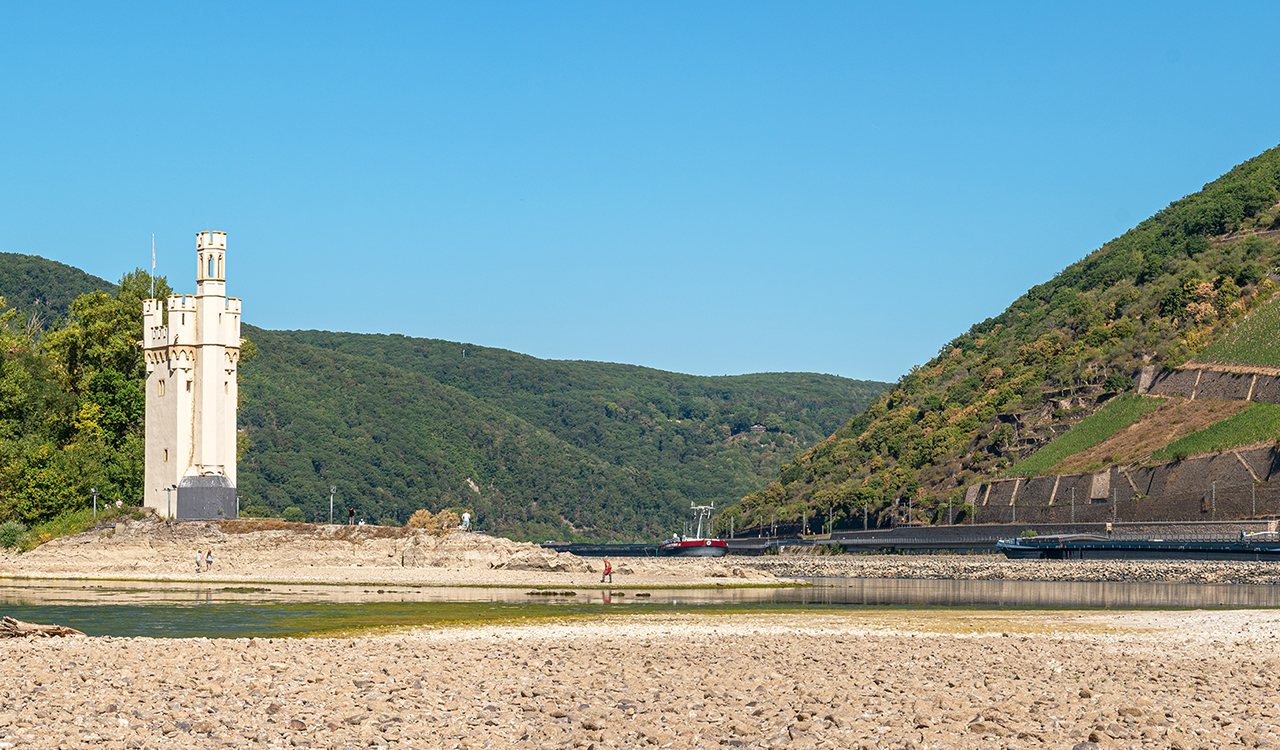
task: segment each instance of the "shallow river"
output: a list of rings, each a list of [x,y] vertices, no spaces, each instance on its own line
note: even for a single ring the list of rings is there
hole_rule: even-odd
[[[0,614],[31,622],[70,625],[91,635],[176,637],[273,637],[325,632],[336,633],[371,626],[423,625],[545,617],[666,611],[737,612],[801,607],[826,608],[902,606],[913,607],[1105,608],[1280,608],[1280,587],[1151,583],[912,580],[882,579],[806,579],[810,586],[781,588],[712,589],[540,590],[536,594],[525,588],[435,587],[344,585],[270,585],[242,587],[226,584],[0,580]]]

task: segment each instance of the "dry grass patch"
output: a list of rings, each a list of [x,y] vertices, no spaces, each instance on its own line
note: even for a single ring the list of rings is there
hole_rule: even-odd
[[[1049,473],[1064,474],[1088,472],[1113,464],[1135,464],[1149,459],[1151,454],[1178,439],[1235,415],[1249,406],[1251,402],[1210,400],[1192,400],[1172,398],[1155,410],[1095,446],[1065,459],[1052,467]]]
[[[216,522],[224,534],[244,534],[267,531],[291,531],[299,535],[323,536],[334,539],[366,539],[399,538],[408,536],[412,531],[404,527],[376,526],[369,525],[359,526],[341,526],[331,531],[325,531],[326,525],[301,522],[292,522],[279,519],[229,519]]]

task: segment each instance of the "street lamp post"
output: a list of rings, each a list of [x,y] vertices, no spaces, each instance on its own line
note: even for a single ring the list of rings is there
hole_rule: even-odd
[[[333,523],[333,518],[334,496],[336,492],[336,486],[330,486],[330,497],[329,520],[329,524],[332,525]]]
[[[95,487],[90,489],[93,498],[94,512],[94,517],[96,521],[97,515],[97,498],[98,492]]]

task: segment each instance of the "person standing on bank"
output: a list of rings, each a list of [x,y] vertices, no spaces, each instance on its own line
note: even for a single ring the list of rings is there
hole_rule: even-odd
[[[349,507],[348,514],[348,526],[354,526],[355,511],[354,507]]]
[[[212,564],[212,551],[211,549],[206,553],[205,566],[206,570],[211,570]]]
[[[612,576],[613,570],[610,561],[606,558],[604,561],[604,568],[602,574],[601,583],[604,583],[607,575],[610,585],[612,582]]]
[[[196,569],[197,573],[201,573],[202,569],[203,558],[201,550],[197,550],[197,560]]]

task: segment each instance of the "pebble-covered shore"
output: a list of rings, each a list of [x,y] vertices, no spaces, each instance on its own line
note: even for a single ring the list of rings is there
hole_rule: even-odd
[[[977,748],[1161,748],[1268,747],[1279,743],[1280,693],[1276,691],[1278,615],[1252,612],[1104,613],[992,613],[922,612],[724,616],[639,616],[575,622],[458,628],[349,639],[250,640],[69,638],[0,642],[0,748],[481,748]]]
[[[1269,561],[1129,560],[1013,560],[991,555],[896,555],[840,556],[785,555],[735,558],[735,564],[779,577],[832,577],[972,580],[1162,582],[1270,585],[1280,584],[1280,563]]]

